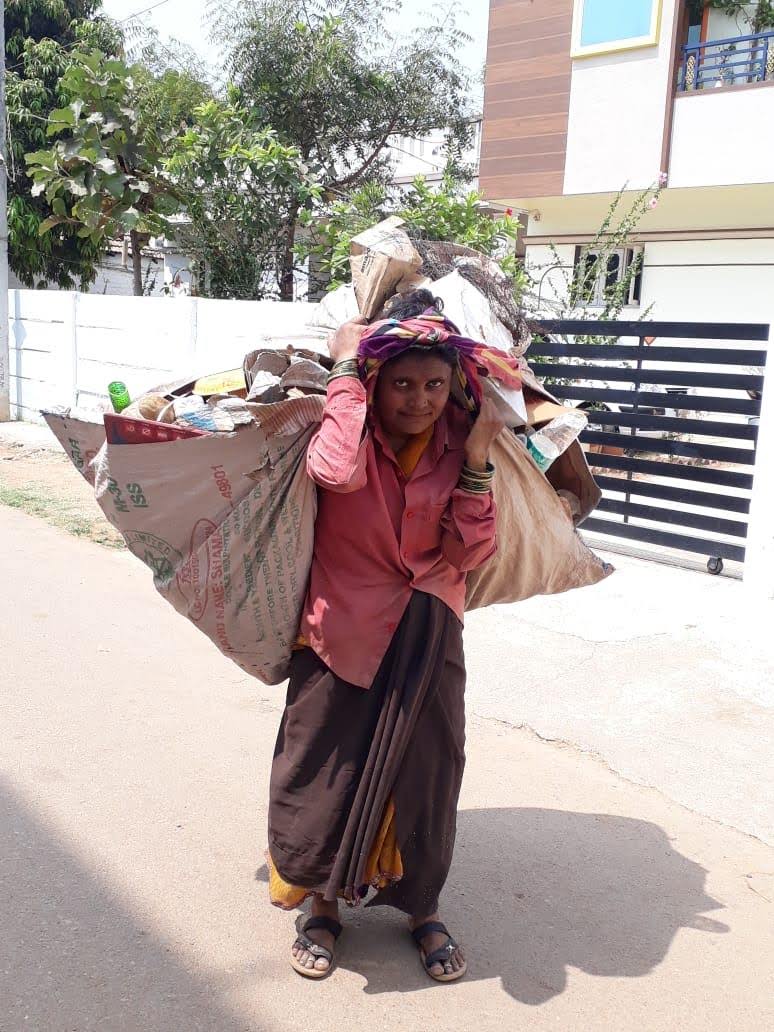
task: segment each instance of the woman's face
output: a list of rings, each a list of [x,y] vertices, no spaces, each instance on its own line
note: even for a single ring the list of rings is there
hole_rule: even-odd
[[[378,376],[375,393],[375,411],[383,430],[388,436],[407,437],[422,433],[440,417],[449,399],[451,384],[452,369],[446,362],[432,354],[425,355],[412,353],[405,356],[394,359],[384,366]]]

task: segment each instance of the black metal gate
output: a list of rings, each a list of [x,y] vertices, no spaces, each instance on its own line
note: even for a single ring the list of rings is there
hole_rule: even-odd
[[[743,562],[767,350],[751,345],[769,340],[769,325],[757,324],[610,322],[544,320],[533,323],[533,343],[527,357],[533,370],[555,395],[589,411],[589,426],[580,439],[604,495],[597,513],[583,524],[584,529],[609,536],[707,556],[710,572],[721,572],[724,559]],[[661,342],[665,340],[692,340],[688,346]],[[589,338],[612,338],[616,343],[589,342]]]

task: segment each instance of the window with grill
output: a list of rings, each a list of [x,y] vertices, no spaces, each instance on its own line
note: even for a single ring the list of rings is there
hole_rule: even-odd
[[[616,287],[624,281],[627,285],[624,303],[627,306],[638,306],[641,300],[643,265],[643,248],[619,248],[605,255],[577,246],[575,256],[575,276],[574,291],[578,303],[594,307],[604,307]]]

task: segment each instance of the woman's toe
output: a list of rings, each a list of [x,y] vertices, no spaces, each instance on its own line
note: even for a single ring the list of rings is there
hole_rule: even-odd
[[[315,969],[319,971],[326,971],[329,967],[329,962],[324,958],[318,958],[314,965]]]

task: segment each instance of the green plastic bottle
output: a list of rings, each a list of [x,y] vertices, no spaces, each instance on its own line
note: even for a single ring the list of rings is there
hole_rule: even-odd
[[[131,399],[125,383],[118,381],[113,381],[108,386],[108,392],[114,411],[118,414],[130,405]]]

